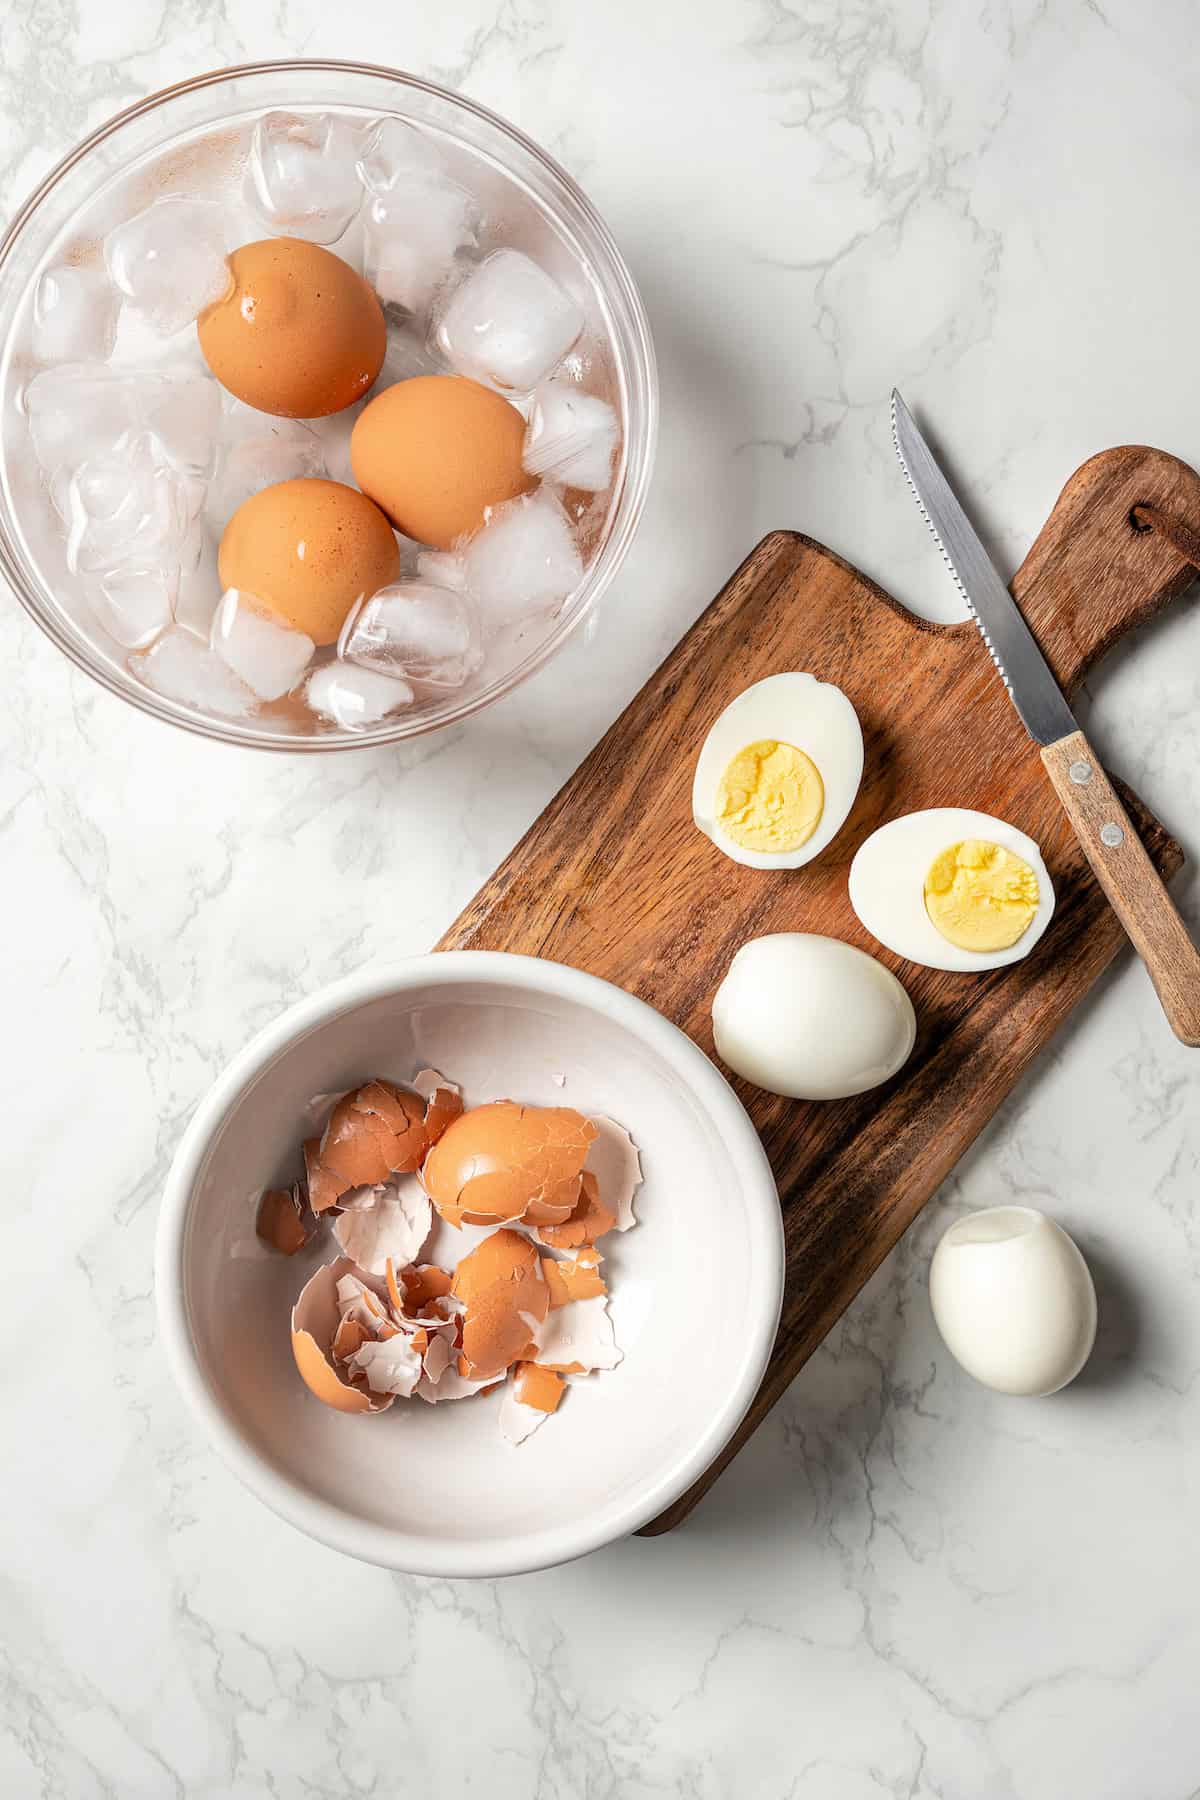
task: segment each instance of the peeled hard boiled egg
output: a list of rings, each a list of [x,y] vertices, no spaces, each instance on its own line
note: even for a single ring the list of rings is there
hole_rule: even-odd
[[[1049,1395],[1072,1381],[1086,1363],[1095,1339],[1097,1319],[1096,1295],[1090,1272],[1074,1241],[1058,1224],[1038,1210],[1023,1206],[1000,1206],[976,1212],[952,1225],[939,1241],[930,1269],[930,1301],[935,1321],[947,1348],[968,1374],[987,1387],[1010,1395]]]
[[[1054,890],[1038,847],[1026,834],[987,814],[963,808],[939,808],[904,815],[886,823],[866,839],[854,857],[849,874],[849,899],[863,926],[895,954],[931,968],[961,972],[995,969],[1024,959],[1043,935],[1054,910]]]
[[[810,861],[827,847],[851,811],[861,779],[864,759],[861,728],[853,706],[841,690],[806,673],[784,671],[743,690],[720,714],[706,737],[697,762],[693,787],[693,814],[696,825],[728,856],[747,867],[790,870]]]
[[[843,942],[815,934],[783,933],[752,939],[737,952],[713,1002],[714,1041],[720,1058],[739,1075],[770,1092],[797,1099],[826,1100],[859,1094],[889,1079],[907,1061],[916,1037],[915,1013],[906,991],[892,973],[866,953]]]

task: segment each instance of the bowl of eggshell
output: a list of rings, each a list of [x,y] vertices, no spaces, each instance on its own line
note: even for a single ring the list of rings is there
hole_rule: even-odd
[[[160,1213],[155,1276],[161,1339],[181,1388],[216,1447],[255,1494],[296,1527],[336,1549],[387,1567],[437,1576],[500,1575],[553,1565],[637,1531],[687,1490],[732,1436],[760,1384],[777,1328],[784,1275],[781,1215],[770,1164],[746,1112],[716,1067],[682,1032],[638,999],[586,973],[538,959],[490,952],[447,952],[356,975],[295,1006],[244,1049],[200,1104],[173,1161]]]
[[[0,569],[35,620],[79,667],[146,713],[215,738],[269,749],[318,750],[397,740],[463,718],[510,690],[547,660],[601,597],[625,556],[643,506],[653,458],[657,403],[653,350],[640,298],[606,227],[570,177],[519,131],[472,102],[399,72],[353,63],[259,64],[198,77],[140,103],[98,129],[52,172],[16,215],[0,247]]]

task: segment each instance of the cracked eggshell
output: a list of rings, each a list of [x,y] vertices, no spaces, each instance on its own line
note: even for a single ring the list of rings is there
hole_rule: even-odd
[[[326,1405],[345,1413],[374,1414],[387,1410],[394,1396],[370,1394],[344,1380],[332,1362],[331,1351],[341,1320],[337,1283],[345,1276],[354,1276],[386,1305],[386,1290],[343,1256],[318,1269],[299,1294],[292,1311],[291,1336],[293,1353],[300,1375],[312,1393]]]
[[[804,672],[778,672],[744,690],[723,710],[710,729],[698,756],[693,785],[693,815],[696,826],[726,855],[743,866],[772,870],[794,869],[814,859],[828,847],[850,814],[861,782],[864,760],[862,730],[852,703],[839,688]],[[812,836],[795,850],[775,854],[747,849],[730,839],[717,821],[717,797],[722,777],[731,760],[745,747],[765,739],[787,744],[807,755],[820,775],[824,793],[821,815]]]
[[[545,1225],[535,1228],[534,1235],[541,1242],[553,1248],[568,1250],[591,1244],[614,1228],[617,1222],[616,1211],[600,1198],[599,1185],[596,1175],[585,1166],[581,1179],[580,1198],[568,1218],[558,1225]]]
[[[334,1234],[344,1254],[362,1269],[376,1276],[385,1276],[389,1261],[397,1268],[415,1262],[429,1236],[432,1225],[432,1205],[415,1175],[401,1175],[377,1193],[370,1204],[343,1211],[334,1223]]]
[[[543,1274],[549,1290],[551,1311],[576,1301],[605,1296],[607,1289],[599,1268],[599,1259],[593,1251],[590,1257],[585,1249],[577,1257],[543,1258]]]
[[[447,1129],[464,1111],[461,1088],[435,1070],[426,1068],[419,1071],[412,1081],[413,1088],[426,1102],[425,1124],[427,1144],[430,1148],[439,1141]]]
[[[504,1389],[501,1401],[499,1420],[502,1433],[509,1442],[515,1445],[524,1441],[557,1409],[565,1386],[562,1376],[527,1362],[517,1365]]]
[[[307,1203],[303,1184],[297,1183],[288,1189],[267,1189],[261,1195],[256,1216],[256,1234],[263,1243],[285,1255],[294,1255],[311,1241],[318,1228],[318,1223]]]
[[[417,1169],[425,1152],[424,1105],[419,1095],[375,1078],[337,1102],[320,1142],[320,1163],[344,1184],[343,1190],[382,1183],[393,1173]]]
[[[452,1294],[463,1303],[461,1374],[473,1379],[494,1378],[503,1374],[514,1362],[527,1356],[539,1327],[549,1312],[550,1297],[537,1248],[524,1233],[502,1227],[486,1238],[458,1264],[453,1281]]]
[[[533,1224],[559,1224],[569,1217],[580,1197],[582,1168],[597,1127],[573,1109],[528,1107],[506,1099],[471,1109],[453,1122],[427,1157],[422,1172],[423,1183],[440,1215],[454,1226],[502,1224],[521,1219]]]

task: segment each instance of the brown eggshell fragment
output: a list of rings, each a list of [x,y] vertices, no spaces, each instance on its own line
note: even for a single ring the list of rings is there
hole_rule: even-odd
[[[464,1109],[461,1090],[435,1070],[425,1069],[415,1075],[412,1086],[426,1101],[425,1123],[427,1140],[430,1147],[438,1142],[450,1124],[462,1114]]]
[[[580,1197],[572,1213],[562,1223],[539,1226],[537,1233],[538,1238],[549,1246],[566,1250],[593,1243],[616,1225],[616,1213],[601,1200],[596,1176],[585,1167],[582,1176]]]
[[[566,1258],[559,1260],[547,1257],[543,1261],[543,1274],[549,1290],[551,1311],[575,1301],[606,1295],[607,1289],[599,1270],[598,1261],[585,1260],[582,1256],[577,1259]]]
[[[448,1310],[439,1304],[451,1294],[454,1279],[451,1272],[433,1264],[417,1265],[410,1264],[398,1272],[399,1300],[393,1292],[393,1302],[406,1319],[425,1319],[442,1323],[448,1315]]]
[[[451,1124],[425,1160],[421,1178],[439,1214],[453,1225],[502,1223],[521,1219],[534,1224],[560,1223],[569,1217],[580,1197],[582,1166],[596,1132],[591,1122],[573,1109],[528,1107],[506,1099],[469,1110]]]
[[[202,313],[196,326],[201,350],[216,379],[233,395],[260,411],[293,419],[332,415],[359,400],[378,377],[386,349],[386,327],[379,301],[362,277],[339,256],[316,244],[286,236],[258,240],[234,250],[228,260],[233,282],[229,293]]]
[[[524,1233],[502,1228],[486,1238],[457,1265],[451,1292],[465,1304],[460,1371],[473,1380],[501,1375],[516,1361],[532,1354],[534,1333],[549,1311],[549,1294],[536,1248]]]
[[[548,1414],[553,1413],[558,1407],[565,1385],[562,1375],[531,1363],[519,1363],[514,1371],[514,1395],[518,1402]]]
[[[344,1380],[332,1361],[332,1351],[342,1323],[336,1286],[344,1274],[354,1275],[383,1300],[387,1293],[346,1258],[338,1258],[318,1270],[300,1292],[292,1311],[292,1348],[298,1370],[309,1389],[323,1403],[344,1413],[373,1414],[382,1412],[392,1404],[393,1395],[377,1395]]]
[[[290,1189],[271,1189],[264,1191],[259,1203],[256,1219],[256,1232],[261,1241],[286,1255],[294,1255],[308,1243],[315,1230],[316,1222],[305,1205],[302,1190],[298,1184]]]

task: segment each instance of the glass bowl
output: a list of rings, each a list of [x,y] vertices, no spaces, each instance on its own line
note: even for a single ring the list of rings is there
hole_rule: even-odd
[[[509,692],[544,664],[594,606],[621,565],[638,523],[650,479],[657,430],[657,378],[648,323],[632,278],[604,223],[569,175],[520,131],[472,101],[400,71],[345,61],[286,61],[242,66],[197,76],[134,105],[92,133],[56,167],[18,211],[0,245],[0,569],[31,616],[74,663],[117,695],[157,718],[227,743],[293,752],[341,749],[399,741],[463,719]],[[622,437],[612,488],[590,522],[583,580],[552,621],[512,637],[465,688],[358,730],[323,722],[296,697],[273,703],[248,720],[227,718],[164,697],[142,684],[126,667],[127,652],[100,627],[64,561],[62,530],[31,448],[21,394],[36,368],[28,343],[34,291],[43,270],[65,260],[96,264],[102,233],[164,192],[224,193],[238,172],[255,118],[269,111],[326,111],[361,122],[390,113],[418,123],[465,165],[492,221],[493,238],[534,255],[573,290],[588,314],[589,385],[610,399],[621,419]]]

